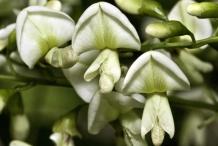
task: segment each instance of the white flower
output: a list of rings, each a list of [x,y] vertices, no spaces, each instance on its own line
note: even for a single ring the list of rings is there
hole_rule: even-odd
[[[122,89],[123,93],[129,95],[135,93],[147,93],[147,98],[144,109],[142,119],[141,130],[141,134],[143,138],[151,129],[152,140],[154,145],[159,145],[163,142],[165,130],[169,134],[171,138],[174,136],[175,126],[174,128],[174,123],[171,111],[169,105],[166,93],[167,91],[176,90],[189,90],[190,86],[188,79],[186,77],[176,64],[166,56],[158,52],[154,51],[149,51],[140,56],[132,65],[128,71],[124,81]]]
[[[75,27],[75,30],[73,34],[72,41],[72,47],[78,55],[79,54],[93,49],[102,50],[108,48],[108,49],[112,49],[127,48],[139,50],[140,48],[140,41],[137,33],[135,29],[124,14],[118,9],[114,6],[108,3],[104,2],[100,2],[92,5],[83,13]]]
[[[101,51],[99,55],[87,71],[84,77],[86,81],[89,81],[96,77],[100,73],[100,80],[99,82],[102,93],[107,93],[111,92],[113,88],[115,83],[119,80],[120,76],[120,66],[118,58],[118,48],[125,48],[139,50],[141,45],[138,35],[135,29],[124,14],[121,13],[119,9],[108,3],[104,2],[100,2],[90,6],[83,14],[80,18],[77,24],[76,24],[72,39],[72,47],[75,52],[79,55],[85,52],[92,50],[99,50]]]
[[[18,50],[22,59],[29,67],[29,68],[33,68],[36,63],[47,54],[48,51],[54,47],[58,47],[64,44],[71,39],[73,33],[74,27],[74,22],[69,16],[64,13],[41,6],[30,6],[20,12],[17,18],[16,25],[16,30],[17,44]]]

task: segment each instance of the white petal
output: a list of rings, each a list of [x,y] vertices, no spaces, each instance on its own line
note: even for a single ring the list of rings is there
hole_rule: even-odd
[[[168,16],[169,20],[177,20],[179,21],[189,29],[194,35],[196,39],[197,40],[198,40],[210,37],[212,34],[212,26],[209,19],[199,19],[196,17],[189,15],[186,10],[188,5],[195,2],[196,1],[188,0],[181,0],[183,1],[178,1],[171,11],[170,12]]]
[[[49,49],[63,45],[65,43],[71,39],[73,33],[74,27],[74,22],[69,16],[64,13],[57,11],[41,6],[32,6],[25,9],[20,12],[17,18],[16,26],[17,46],[22,59],[30,68],[34,68],[33,67],[37,61],[47,53]]]
[[[145,104],[145,105],[142,117],[141,130],[141,135],[144,140],[146,134],[154,127],[155,123],[156,120],[158,116],[158,112],[160,101],[160,96],[150,96],[150,95],[149,93]]]
[[[143,100],[139,99],[139,101],[129,96],[124,96],[123,94],[116,92],[113,91],[107,94],[101,94],[101,97],[105,99],[109,102],[111,106],[121,113],[124,113],[129,111],[134,108],[143,108],[144,104]],[[145,98],[143,96],[137,97],[141,98]]]
[[[128,146],[134,146],[132,145],[137,146],[147,146],[147,142],[143,139],[142,138],[140,134],[136,134],[132,133],[129,129],[125,129],[124,127],[124,139],[127,145]]]
[[[97,134],[107,123],[114,120],[118,118],[119,114],[119,112],[114,109],[108,102],[108,101],[101,97],[101,93],[98,91],[97,91],[94,96],[93,96],[89,105],[88,114],[88,131],[93,134]]]
[[[99,88],[98,81],[100,79],[96,78],[89,82],[86,82],[84,79],[84,75],[86,71],[90,65],[97,56],[98,55],[98,51],[93,50],[82,54],[79,56],[79,60],[72,68],[68,69],[64,69],[63,72],[66,77],[71,84],[74,88],[77,93],[84,101],[89,103],[91,99],[94,94]]]
[[[84,77],[84,74],[88,68],[88,66],[83,64],[79,62],[77,62],[72,68],[68,69],[63,69],[63,72],[65,76],[74,88],[76,92],[84,101],[89,103],[91,99],[94,94],[99,88],[98,82],[98,78],[93,79],[92,81],[88,82],[85,81],[83,75]]]
[[[0,30],[0,40],[7,39],[11,33],[15,28],[15,24],[11,24],[9,25],[5,28]]]
[[[161,94],[163,95],[159,94],[160,95],[160,99],[159,110],[158,115],[159,123],[164,130],[170,135],[170,138],[173,138],[175,131],[174,121],[173,118],[171,110],[169,105],[168,100],[165,93]]]
[[[77,54],[81,54],[82,53],[90,50],[95,49],[101,50],[105,48],[113,49],[124,48],[129,48],[139,50],[140,48],[140,41],[137,33],[135,29],[124,14],[120,13],[122,12],[114,6],[108,3],[104,2],[100,2],[92,5],[86,10],[80,18],[77,24],[76,25],[74,33],[72,39],[72,45]]]
[[[184,74],[176,64],[166,56],[158,52],[154,51],[149,51],[140,56],[131,66],[125,78],[124,83],[122,89],[123,93],[129,95],[135,93],[146,93],[159,92],[163,92],[173,90],[189,90],[190,85],[188,80]]]
[[[119,118],[122,125],[124,127],[130,131],[132,132],[130,133],[136,134],[140,134],[141,132],[141,119],[132,111],[129,112],[124,114],[121,114]]]
[[[91,80],[99,74],[100,71],[100,74],[104,74],[104,73],[111,76],[113,79],[113,83],[115,83],[119,80],[121,73],[120,65],[118,56],[118,52],[113,50],[105,49],[102,51],[101,51],[97,58],[95,60],[88,69],[85,74],[84,77],[86,81],[90,81]]]

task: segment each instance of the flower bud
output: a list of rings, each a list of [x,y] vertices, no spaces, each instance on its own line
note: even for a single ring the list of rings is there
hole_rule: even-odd
[[[200,3],[195,3],[189,4],[187,8],[187,12],[191,15],[195,16],[199,18],[217,18],[218,16],[218,4],[213,2],[204,2]]]
[[[195,40],[194,36],[181,22],[177,21],[166,21],[164,22],[159,22],[153,23],[147,26],[146,30],[145,30],[147,34],[153,37],[158,38],[168,38],[176,36],[189,35],[192,39],[193,42],[195,42]]]
[[[154,0],[144,0],[142,3],[142,5],[140,9],[138,10],[140,14],[145,14],[152,17],[162,20],[166,21],[168,19],[164,10],[161,5],[161,4]]]
[[[67,47],[62,49],[56,48],[58,47],[53,48],[49,51],[45,57],[45,61],[51,65],[58,68],[62,68],[66,69],[71,67],[75,64],[76,64],[79,58],[76,53],[75,53],[71,47],[70,45],[69,47]]]
[[[51,0],[47,2],[44,6],[58,11],[61,11],[62,7],[62,5],[60,1],[58,0]]]
[[[139,11],[138,10],[141,6],[143,0],[115,0],[116,4],[124,11],[131,14],[139,14]]]
[[[18,114],[16,115],[12,115],[10,121],[11,119],[10,124],[10,129],[11,135],[13,139],[21,140],[25,140],[27,137],[29,133],[30,127],[29,121],[26,115],[22,114]]]
[[[9,146],[32,146],[28,144],[18,140],[13,140],[12,143],[11,141]]]

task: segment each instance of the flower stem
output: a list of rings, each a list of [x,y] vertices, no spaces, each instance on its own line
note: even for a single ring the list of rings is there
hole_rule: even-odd
[[[218,113],[215,114],[206,120],[204,121],[199,125],[198,126],[199,130],[200,129],[208,125],[212,122],[218,118]]]
[[[196,43],[194,44],[191,42],[182,42],[170,43],[162,42],[155,44],[144,45],[144,43],[142,43],[141,47],[141,51],[146,52],[150,50],[162,49],[175,48],[190,48],[188,49],[198,48],[202,46],[207,44],[212,43],[218,42],[218,36],[214,36],[204,39],[196,41]]]
[[[23,77],[22,75],[22,77],[18,76],[6,75],[0,75],[0,80],[11,81],[20,82],[29,83],[27,84],[43,85],[57,86],[68,87],[72,87],[69,83],[65,78],[56,78],[56,79],[52,81],[48,79],[38,78]]]
[[[168,97],[169,102],[172,104],[174,104],[182,106],[186,106],[198,108],[208,109],[209,110],[218,111],[218,106],[214,104],[215,105],[211,104],[210,104],[198,101],[194,101],[183,99],[176,97]]]

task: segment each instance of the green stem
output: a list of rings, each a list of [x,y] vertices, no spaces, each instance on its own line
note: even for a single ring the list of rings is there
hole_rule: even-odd
[[[192,42],[181,42],[171,43],[161,42],[156,44],[142,45],[141,46],[141,51],[145,52],[151,50],[161,49],[174,48],[187,48],[191,49],[194,48],[198,48],[202,46],[207,44],[212,43],[218,42],[218,36],[213,36],[211,37],[197,41],[196,42],[194,45]]]
[[[214,105],[198,101],[194,101],[183,99],[176,97],[168,97],[168,99],[170,103],[182,106],[186,106],[198,108],[208,109],[209,110],[218,111],[218,106],[216,105]]]
[[[48,79],[36,78],[25,77],[6,75],[0,75],[0,80],[10,81],[21,82],[33,84],[40,85],[44,85],[57,86],[68,87],[72,87],[69,83],[65,78],[57,78],[53,81],[52,81]]]
[[[218,113],[215,114],[200,124],[198,127],[200,129],[208,125],[212,122],[218,118]]]

